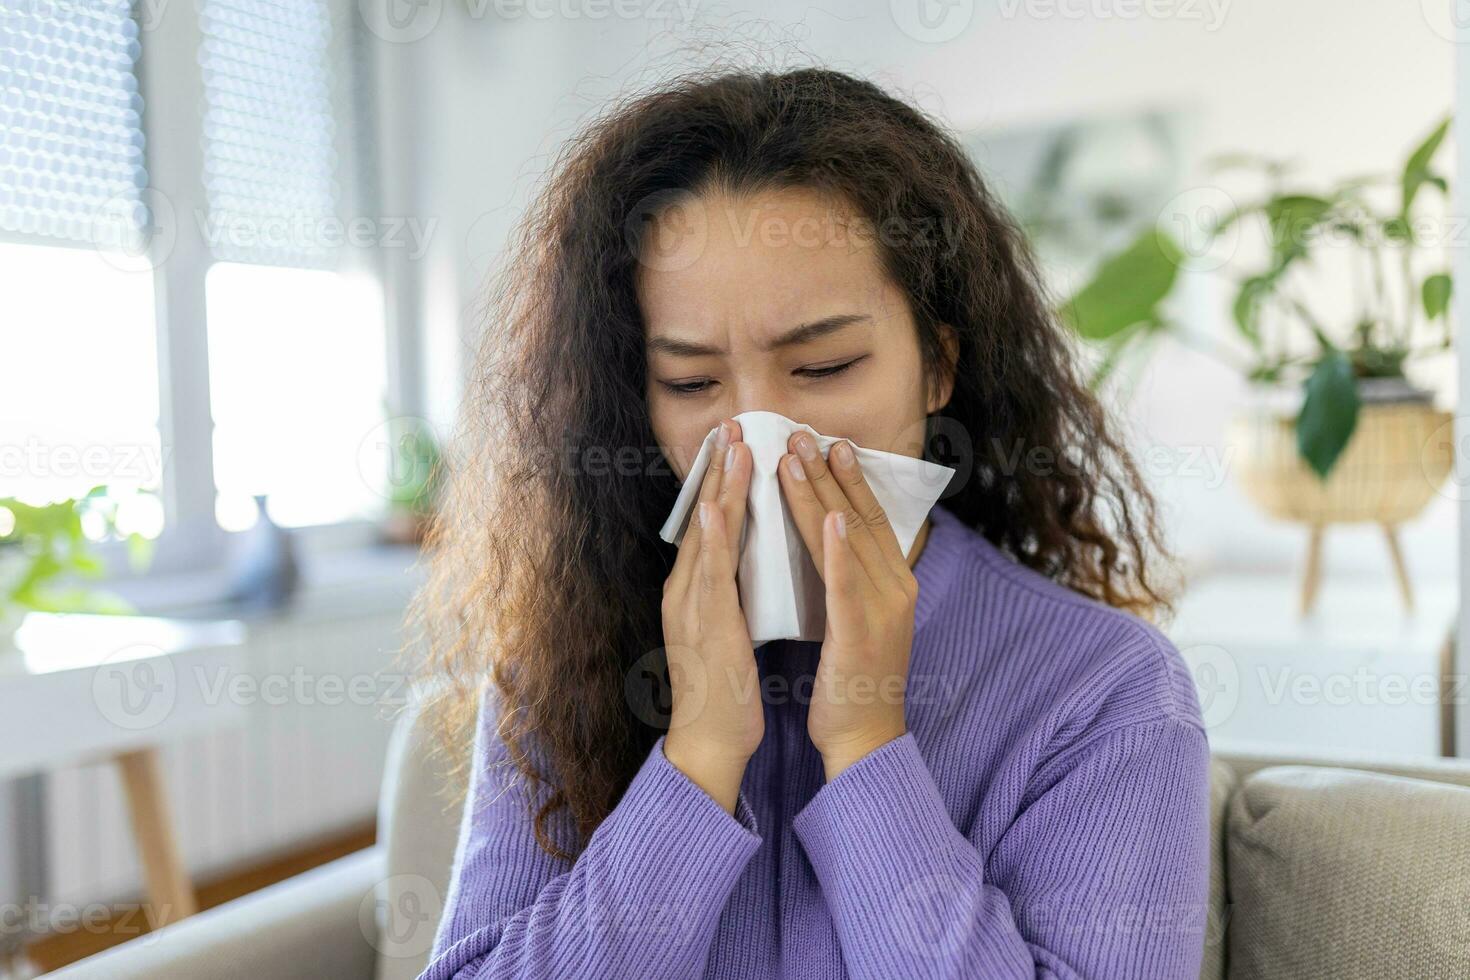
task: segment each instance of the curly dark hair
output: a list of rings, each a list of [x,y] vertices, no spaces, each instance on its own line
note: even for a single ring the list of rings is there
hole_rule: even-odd
[[[930,431],[957,457],[940,459],[961,471],[940,503],[1014,559],[1089,597],[1151,619],[1173,611],[1156,569],[1168,559],[1148,489],[1078,367],[1074,338],[1055,315],[1027,241],[952,134],[912,105],[857,77],[816,67],[785,71],[711,70],[689,73],[622,100],[563,146],[546,187],[522,221],[511,256],[488,292],[484,331],[459,426],[444,458],[448,480],[425,548],[430,577],[409,611],[424,700],[454,772],[464,773],[473,721],[486,693],[498,701],[496,729],[519,774],[554,791],[532,810],[537,843],[552,856],[574,857],[548,830],[548,818],[565,806],[583,842],[612,809],[661,733],[656,698],[640,704],[626,679],[650,674],[668,684],[662,653],[661,593],[677,551],[657,538],[680,484],[657,447],[647,406],[644,325],[633,285],[648,213],[679,194],[802,187],[836,195],[877,228],[882,266],[910,302],[927,373],[941,365],[940,324],[953,326],[959,341],[952,398]],[[622,447],[637,447],[638,465],[619,465]],[[1036,447],[1051,452],[1051,464],[1037,465]]]

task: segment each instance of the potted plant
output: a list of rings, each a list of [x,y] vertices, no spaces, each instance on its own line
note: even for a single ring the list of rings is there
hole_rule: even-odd
[[[382,529],[382,537],[386,542],[398,544],[422,544],[436,505],[442,476],[441,453],[432,429],[424,420],[406,416],[397,416],[388,420],[390,453],[387,492],[389,508]]]
[[[1232,319],[1239,342],[1236,351],[1213,350],[1241,369],[1255,396],[1230,425],[1230,442],[1239,452],[1238,476],[1247,495],[1270,515],[1307,524],[1311,528],[1301,606],[1307,612],[1316,598],[1323,530],[1328,524],[1371,521],[1382,525],[1405,604],[1412,607],[1412,592],[1397,540],[1397,526],[1419,514],[1452,469],[1451,414],[1434,406],[1432,393],[1413,383],[1406,369],[1415,359],[1449,350],[1451,278],[1421,220],[1426,188],[1448,199],[1448,181],[1431,166],[1450,126],[1446,118],[1415,148],[1398,176],[1349,178],[1321,192],[1287,185],[1289,167],[1274,159],[1238,154],[1216,159],[1217,169],[1248,168],[1265,177],[1266,193],[1197,228],[1206,248],[1243,233],[1250,222],[1268,233],[1265,264],[1233,277]],[[1095,277],[1062,307],[1063,316],[1081,336],[1102,348],[1093,381],[1101,382],[1124,355],[1160,335],[1192,338],[1161,311],[1187,255],[1180,241],[1162,227],[1149,227],[1121,252],[1102,263]],[[1347,317],[1325,315],[1308,295],[1308,277],[1328,247],[1351,264],[1352,308]],[[1394,204],[1386,210],[1374,202],[1374,185],[1394,184]]]
[[[106,592],[77,585],[74,578],[98,578],[104,570],[85,531],[86,522],[93,520],[104,535],[119,535],[128,541],[130,558],[139,566],[147,562],[152,544],[139,534],[120,535],[116,520],[119,500],[99,485],[83,497],[37,505],[10,498],[0,498],[0,651],[13,647],[13,635],[28,611],[50,612],[126,614],[134,610],[123,600]]]

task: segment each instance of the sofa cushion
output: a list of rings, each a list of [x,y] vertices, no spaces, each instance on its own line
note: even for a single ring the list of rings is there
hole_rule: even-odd
[[[1278,766],[1260,770],[1245,779],[1228,804],[1226,836],[1230,919],[1228,933],[1228,976],[1239,980],[1408,977],[1424,980],[1470,978],[1470,789],[1415,779],[1315,766]]]
[[[377,963],[376,980],[414,980],[425,968],[446,899],[463,806],[454,782],[444,771],[444,760],[435,755],[430,721],[415,702],[406,707],[397,721],[389,748],[379,808],[379,839],[385,849],[385,876],[378,886],[376,902]],[[364,925],[364,932],[374,932],[373,925]]]
[[[1228,925],[1225,856],[1225,826],[1227,805],[1238,781],[1232,766],[1224,760],[1216,757],[1211,762],[1210,834],[1211,846],[1211,861],[1208,916],[1206,926],[1200,980],[1225,980],[1226,926]]]

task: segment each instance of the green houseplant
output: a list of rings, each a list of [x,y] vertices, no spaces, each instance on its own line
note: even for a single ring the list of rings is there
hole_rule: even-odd
[[[1192,253],[1217,243],[1254,218],[1269,238],[1266,264],[1232,276],[1231,319],[1246,355],[1206,346],[1258,385],[1300,385],[1303,397],[1294,435],[1303,461],[1325,481],[1356,429],[1364,390],[1422,398],[1408,382],[1404,366],[1415,358],[1447,350],[1452,344],[1448,314],[1453,280],[1445,265],[1425,259],[1435,245],[1420,226],[1422,191],[1431,187],[1448,199],[1449,181],[1433,169],[1433,160],[1447,136],[1450,120],[1445,119],[1411,152],[1399,175],[1350,178],[1322,191],[1288,185],[1289,165],[1271,158],[1242,154],[1217,157],[1214,170],[1249,169],[1264,176],[1268,190],[1257,198],[1226,210],[1218,220],[1199,220],[1192,231],[1200,238],[1189,251],[1172,230],[1161,225],[1144,228],[1126,248],[1102,261],[1090,280],[1061,305],[1060,314],[1081,337],[1102,349],[1092,382],[1100,384],[1125,356],[1164,335],[1199,342],[1163,309]],[[1354,314],[1334,328],[1303,294],[1318,252],[1340,246],[1348,248],[1360,274]],[[1372,201],[1372,187],[1386,183],[1397,185],[1395,206],[1386,211]],[[1425,323],[1441,328],[1433,335],[1417,329]],[[1388,284],[1397,280],[1396,297]]]
[[[389,468],[387,486],[388,511],[382,530],[384,541],[402,544],[421,544],[436,506],[442,479],[441,450],[433,429],[425,420],[407,416],[394,416],[387,420],[389,440]]]
[[[139,567],[148,562],[152,544],[139,534],[120,534],[117,523],[119,499],[101,485],[82,497],[34,505],[14,498],[0,498],[0,649],[5,648],[26,612],[48,612],[124,614],[134,611],[125,601],[105,591],[78,584],[77,579],[97,579],[105,571],[86,532],[88,521],[95,521],[102,534],[126,539],[131,560]]]
[[[1186,216],[1190,248],[1163,223],[1144,228],[1124,249],[1102,261],[1091,279],[1062,305],[1060,313],[1077,334],[1100,349],[1092,383],[1100,385],[1124,358],[1140,353],[1161,337],[1174,337],[1228,362],[1250,382],[1261,403],[1240,414],[1231,427],[1231,442],[1246,451],[1236,471],[1248,496],[1273,516],[1308,524],[1311,530],[1301,606],[1308,611],[1315,600],[1323,529],[1331,523],[1373,521],[1383,526],[1405,604],[1412,607],[1412,593],[1396,536],[1396,526],[1422,511],[1452,467],[1451,415],[1432,406],[1433,395],[1411,383],[1406,368],[1415,359],[1447,351],[1453,345],[1449,313],[1453,282],[1434,229],[1443,227],[1450,184],[1433,166],[1451,124],[1447,117],[1415,146],[1397,175],[1348,178],[1321,190],[1296,185],[1283,161],[1243,153],[1215,158],[1215,171],[1246,170],[1261,178],[1266,189],[1241,203]],[[1235,345],[1210,344],[1170,318],[1164,309],[1182,270],[1222,243],[1230,246],[1213,270],[1229,279]],[[1347,261],[1349,272],[1327,281],[1343,287],[1325,298],[1349,311],[1326,313],[1322,300],[1322,258]],[[1262,232],[1265,259],[1241,270],[1234,248],[1255,229]]]

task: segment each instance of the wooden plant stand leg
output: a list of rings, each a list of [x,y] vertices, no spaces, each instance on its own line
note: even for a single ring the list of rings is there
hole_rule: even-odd
[[[1310,527],[1305,569],[1302,584],[1300,611],[1302,616],[1308,616],[1313,608],[1319,591],[1321,575],[1321,562],[1323,549],[1324,525],[1314,522]]]
[[[1411,612],[1414,608],[1414,599],[1412,587],[1397,535],[1397,526],[1386,523],[1382,526],[1401,595],[1406,609]]]
[[[193,887],[180,856],[165,793],[156,748],[149,747],[120,754],[114,760],[119,767],[152,910],[151,927],[157,928],[197,912],[197,902]]]

